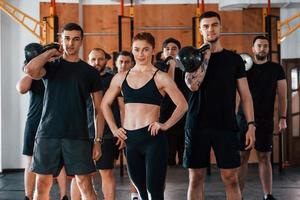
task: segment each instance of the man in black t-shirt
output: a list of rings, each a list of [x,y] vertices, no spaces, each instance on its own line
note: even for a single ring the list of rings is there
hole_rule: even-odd
[[[93,189],[90,174],[95,171],[94,160],[98,160],[101,155],[101,149],[100,138],[102,136],[104,125],[104,119],[100,107],[102,96],[101,92],[102,88],[101,80],[97,70],[86,63],[79,58],[79,50],[83,41],[83,31],[80,26],[74,23],[69,23],[64,26],[62,33],[62,42],[63,54],[54,48],[46,51],[33,59],[25,66],[25,71],[34,79],[42,79],[45,86],[45,90],[41,120],[37,132],[31,168],[37,175],[37,189],[35,195],[35,199],[40,200],[45,200],[49,199],[49,194],[52,183],[52,177],[58,175],[60,170],[64,165],[67,174],[75,177],[83,199],[96,200],[96,195]],[[86,100],[91,93],[96,112],[96,124],[95,141],[92,145],[89,138],[87,121]],[[47,63],[50,57],[60,57],[52,61]]]
[[[274,107],[276,92],[278,93],[279,113],[280,118],[278,124],[279,132],[286,128],[287,93],[287,85],[283,68],[278,64],[273,62],[269,62],[267,58],[269,51],[269,44],[268,39],[264,36],[258,36],[254,38],[252,50],[254,55],[254,63],[251,69],[247,73],[247,77],[251,94],[253,99],[254,110],[256,126],[256,130],[255,132],[256,138],[255,147],[259,164],[259,173],[261,182],[263,187],[264,199],[271,200],[275,199],[272,195],[272,176],[271,155],[273,140],[273,130],[274,124],[273,120],[274,112]],[[250,150],[246,150],[243,142],[241,145],[241,166],[239,172],[239,179],[241,190],[243,190],[246,176],[247,174],[247,167],[250,154]],[[245,138],[245,133],[247,130],[245,119],[242,106],[240,106],[237,116],[238,124],[240,129],[241,139]]]
[[[182,165],[184,146],[184,132],[185,116],[172,127],[166,131],[168,139],[168,165],[172,166],[177,164]],[[178,66],[170,64],[169,68],[168,73],[175,82],[177,86],[183,94],[187,101],[189,90],[184,81],[184,73],[180,70]],[[180,42],[174,38],[167,38],[163,43],[162,47],[163,51],[163,58],[167,58],[167,57],[171,56],[175,59],[176,56],[181,47]],[[176,107],[168,95],[164,96],[161,106],[160,118],[160,122],[164,123],[169,119]],[[176,158],[178,155],[178,163],[176,163]]]
[[[115,190],[116,184],[113,170],[116,151],[116,147],[114,137],[106,123],[105,124],[103,135],[100,139],[102,142],[101,149],[102,155],[100,159],[96,161],[96,168],[99,172],[101,176],[102,182],[102,191],[105,199],[115,199]],[[108,61],[107,53],[103,49],[99,48],[94,48],[89,52],[88,59],[88,63],[96,69],[98,70],[99,75],[101,79],[103,90],[103,95],[108,88],[113,77],[113,75],[106,70],[107,61]],[[77,186],[73,179],[72,181],[72,190],[71,195],[72,199],[80,199],[80,194]],[[118,107],[116,100],[112,106],[114,115],[117,122],[120,122],[120,116]],[[88,108],[93,108],[92,102],[89,97],[87,104]],[[89,133],[91,138],[95,138],[95,133],[91,130]],[[88,123],[91,124],[93,123],[93,118],[88,116]],[[88,115],[90,115],[94,112],[88,112]]]
[[[219,14],[215,12],[209,11],[203,13],[200,17],[200,31],[203,37],[205,43],[210,44],[210,49],[205,53],[203,64],[196,72],[185,74],[185,81],[191,92],[189,102],[189,107],[186,119],[185,138],[185,148],[183,164],[189,171],[189,186],[187,200],[204,199],[204,182],[206,169],[209,164],[210,151],[213,147],[218,167],[220,167],[221,177],[225,187],[227,200],[241,200],[241,195],[238,182],[238,168],[240,165],[239,148],[239,144],[235,114],[235,108],[236,90],[238,90],[244,106],[249,128],[247,134],[245,142],[248,148],[251,148],[255,140],[254,135],[255,127],[253,121],[254,121],[252,100],[246,77],[244,64],[240,56],[231,51],[227,50],[222,47],[220,39],[221,21]]]

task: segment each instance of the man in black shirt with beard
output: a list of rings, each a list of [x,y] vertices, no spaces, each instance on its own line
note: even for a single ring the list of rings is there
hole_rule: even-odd
[[[253,99],[256,127],[255,133],[256,137],[255,147],[259,164],[259,175],[263,187],[264,197],[263,199],[270,200],[276,199],[272,195],[272,167],[270,162],[272,149],[274,124],[273,120],[274,112],[274,106],[276,91],[278,95],[279,113],[280,118],[278,124],[279,131],[280,131],[286,128],[286,115],[287,105],[286,101],[287,97],[287,87],[284,70],[279,64],[273,62],[269,62],[267,58],[269,51],[269,44],[268,39],[264,36],[258,36],[254,38],[252,50],[254,55],[254,63],[251,69],[247,73],[247,77],[251,94]],[[245,145],[241,142],[241,166],[239,172],[239,179],[241,190],[243,190],[248,167],[248,162],[250,154],[250,150],[245,150]],[[240,129],[241,139],[244,140],[247,128],[242,106],[240,106],[237,116],[238,122]]]
[[[115,194],[116,184],[113,170],[114,166],[115,156],[117,147],[115,143],[114,137],[106,123],[105,124],[103,135],[100,139],[102,141],[101,150],[102,155],[100,159],[96,163],[96,168],[99,172],[101,176],[102,184],[102,190],[104,197],[104,199],[111,200],[115,199]],[[103,49],[99,48],[94,48],[89,52],[88,59],[88,63],[96,69],[97,69],[102,82],[103,90],[104,95],[109,86],[113,76],[106,68],[107,62],[109,60],[109,56]],[[80,195],[77,186],[72,179],[72,194],[71,196],[73,200],[81,200]],[[120,115],[117,103],[117,101],[115,101],[112,106],[113,112],[118,125],[120,125]],[[88,111],[88,123],[91,124],[93,123],[93,112]],[[88,97],[87,102],[88,109],[93,109],[93,104],[90,97],[89,99]],[[95,134],[93,130],[89,130],[90,138],[94,138]]]
[[[99,160],[101,153],[99,139],[102,135],[104,126],[104,119],[100,107],[102,96],[101,92],[102,88],[101,80],[97,70],[86,63],[79,58],[79,50],[82,44],[83,38],[83,31],[81,27],[74,23],[69,23],[64,26],[62,34],[62,40],[63,54],[59,51],[55,49],[50,49],[31,60],[25,67],[25,72],[35,79],[42,79],[45,86],[45,90],[41,120],[37,132],[31,168],[37,175],[37,188],[34,199],[37,200],[48,200],[53,176],[57,176],[64,165],[67,175],[74,176],[79,187],[83,199],[90,200],[96,200],[96,195],[93,189],[91,180],[90,173],[95,171],[94,160]],[[90,142],[88,131],[86,104],[86,100],[88,95],[92,95],[96,113],[96,123],[95,140],[94,144]],[[50,58],[57,56],[62,56],[51,62],[47,62]]]
[[[210,11],[203,13],[200,17],[200,31],[203,37],[205,43],[210,44],[210,49],[206,52],[202,66],[195,72],[185,74],[185,82],[191,91],[189,102],[189,108],[186,119],[185,138],[185,148],[183,164],[189,171],[189,185],[187,199],[192,200],[204,199],[204,184],[206,169],[209,164],[209,157],[211,148],[213,148],[216,158],[219,169],[220,167],[221,177],[225,187],[227,200],[241,200],[241,195],[238,182],[238,167],[240,166],[239,143],[235,113],[235,108],[236,90],[238,90],[244,106],[249,129],[246,135],[245,143],[248,149],[252,147],[255,139],[254,130],[255,130],[252,100],[247,81],[246,76],[244,63],[240,56],[231,51],[227,50],[222,47],[220,39],[221,21],[219,14],[215,12]]]

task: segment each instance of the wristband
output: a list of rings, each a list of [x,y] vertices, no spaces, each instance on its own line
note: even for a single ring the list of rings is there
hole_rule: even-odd
[[[281,116],[280,119],[286,119],[286,116]]]
[[[247,126],[251,125],[251,124],[255,126],[256,127],[255,121],[249,121],[251,122],[247,122]]]

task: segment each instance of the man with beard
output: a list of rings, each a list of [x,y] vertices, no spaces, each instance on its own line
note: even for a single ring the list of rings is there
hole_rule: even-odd
[[[248,125],[245,142],[246,148],[250,149],[254,143],[255,137],[255,132],[253,108],[251,95],[249,90],[243,61],[239,55],[222,47],[220,39],[221,25],[221,20],[219,14],[215,12],[209,11],[203,13],[200,17],[200,31],[203,37],[204,43],[210,44],[210,50],[207,50],[204,56],[203,64],[199,67],[197,71],[185,74],[185,82],[191,91],[189,102],[189,107],[186,119],[185,138],[185,149],[184,153],[183,166],[189,170],[189,185],[187,197],[188,200],[200,200],[204,199],[204,184],[206,169],[209,164],[210,151],[212,147],[216,157],[217,165],[220,169],[221,177],[225,187],[227,200],[241,200],[241,195],[238,182],[238,167],[240,166],[239,143],[235,113],[235,108],[236,90],[238,90],[240,96],[243,104]]]
[[[258,36],[254,38],[252,50],[254,55],[254,63],[251,69],[247,73],[247,77],[249,84],[250,91],[252,95],[254,108],[256,127],[255,135],[256,135],[255,149],[256,149],[259,166],[259,174],[263,189],[265,200],[272,200],[276,199],[272,195],[272,168],[270,160],[271,158],[272,145],[273,141],[273,130],[274,124],[273,120],[276,91],[278,95],[279,113],[280,118],[278,124],[279,133],[280,131],[286,128],[287,92],[287,85],[283,69],[279,64],[268,61],[267,58],[269,51],[269,40],[264,36]],[[243,190],[247,172],[249,158],[251,149],[247,150],[242,142],[241,147],[241,166],[239,172],[239,181],[241,190]],[[245,133],[247,129],[245,118],[243,113],[243,109],[240,105],[238,115],[237,113],[238,124],[240,128],[241,138],[245,138]]]
[[[116,147],[114,138],[111,132],[106,123],[105,124],[103,135],[100,139],[102,144],[101,149],[102,155],[98,161],[96,161],[96,168],[99,172],[101,176],[102,182],[102,191],[105,199],[110,200],[115,200],[115,192],[116,184],[113,170],[115,157]],[[99,48],[95,48],[90,51],[88,58],[88,63],[93,67],[98,70],[100,75],[103,88],[103,93],[105,93],[108,88],[113,77],[113,75],[106,70],[107,61],[109,60],[110,56],[103,49]],[[94,138],[94,133],[93,126],[89,126],[93,123],[93,106],[92,101],[88,97],[87,102],[88,118],[90,138]],[[78,190],[74,181],[72,183],[72,194],[71,196],[73,200],[80,200],[80,194]],[[117,122],[120,123],[120,115],[118,109],[117,102],[114,102],[113,106],[114,116]]]

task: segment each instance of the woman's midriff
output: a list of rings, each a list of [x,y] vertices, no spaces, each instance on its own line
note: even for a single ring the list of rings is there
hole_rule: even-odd
[[[125,129],[130,130],[134,130],[145,127],[152,123],[156,121],[158,121],[160,112],[160,107],[156,105],[139,103],[126,103],[125,106],[124,126]]]

